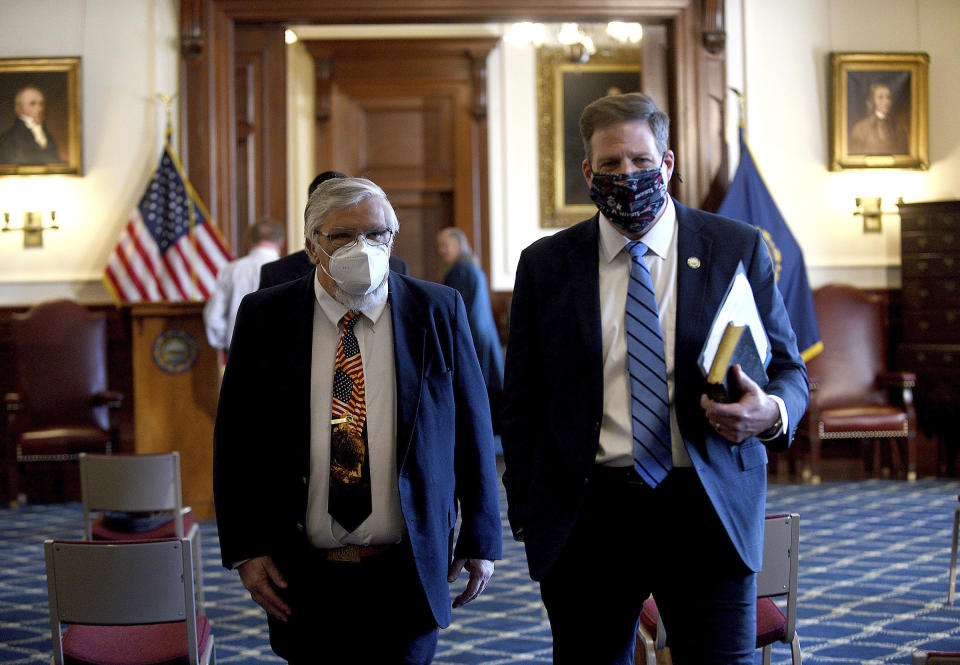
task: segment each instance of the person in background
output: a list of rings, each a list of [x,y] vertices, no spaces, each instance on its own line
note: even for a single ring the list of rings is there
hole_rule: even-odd
[[[56,142],[44,124],[46,110],[44,93],[34,86],[25,86],[16,93],[14,105],[15,118],[11,127],[0,135],[0,164],[39,165],[64,161],[59,153]]]
[[[457,290],[463,299],[467,312],[473,341],[486,385],[494,421],[494,432],[499,433],[499,410],[501,402],[503,381],[503,353],[500,339],[490,303],[488,282],[476,256],[472,254],[470,245],[464,233],[456,227],[446,227],[439,232],[437,238],[437,251],[440,258],[444,284]]]
[[[892,115],[893,99],[890,87],[883,83],[874,82],[869,87],[865,104],[866,114],[852,126],[849,141],[849,153],[854,154],[883,155],[908,153],[908,133],[901,123]]]
[[[295,280],[306,274],[314,271],[315,267],[305,249],[304,249],[265,264],[261,268],[258,288],[261,289]],[[324,171],[317,175],[308,187],[308,198],[320,184],[334,178],[347,178],[346,174],[336,171]],[[404,260],[390,255],[390,270],[406,275],[410,273]]]
[[[674,172],[675,155],[669,146],[669,119],[647,95],[632,93],[602,97],[586,107],[579,122],[586,155],[581,168],[599,213],[587,220],[534,243],[522,251],[517,269],[507,353],[501,426],[509,520],[516,539],[524,541],[531,578],[538,581],[553,633],[554,663],[633,664],[637,625],[644,600],[654,593],[676,665],[753,663],[756,639],[756,575],[762,560],[768,449],[785,450],[808,403],[807,377],[761,232],[752,226],[683,206],[668,195],[667,185]],[[731,280],[742,262],[772,350],[765,389],[733,366],[743,397],[729,405],[711,401],[696,361]]]
[[[203,309],[203,317],[207,338],[210,345],[224,353],[229,349],[238,308],[243,297],[257,289],[261,267],[265,264],[278,259],[285,237],[285,231],[280,223],[267,219],[261,219],[249,227],[247,240],[250,251],[243,257],[235,260],[222,268],[218,274],[213,290]]]
[[[477,598],[489,580],[502,548],[497,476],[489,409],[461,298],[454,289],[391,272],[387,262],[399,221],[382,188],[364,178],[333,178],[312,192],[304,214],[305,244],[316,270],[297,280],[251,293],[242,302],[221,389],[214,434],[214,496],[223,565],[237,570],[252,598],[267,612],[273,650],[294,665],[321,663],[431,663],[439,630],[451,622],[450,584],[466,569],[470,580],[451,605],[456,608]]]

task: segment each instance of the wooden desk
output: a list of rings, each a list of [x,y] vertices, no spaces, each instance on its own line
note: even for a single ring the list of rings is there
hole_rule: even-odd
[[[212,487],[213,428],[218,397],[218,370],[215,350],[207,344],[202,319],[202,302],[183,303],[144,303],[131,305],[134,414],[135,428],[134,449],[137,454],[180,451],[183,504],[192,506],[198,519],[212,519],[214,515]]]

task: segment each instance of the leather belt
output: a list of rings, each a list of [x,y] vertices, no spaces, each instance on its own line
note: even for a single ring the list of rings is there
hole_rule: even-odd
[[[393,544],[386,544],[363,546],[354,544],[350,544],[339,548],[318,550],[321,555],[329,561],[357,563],[368,557],[381,553],[393,547]]]

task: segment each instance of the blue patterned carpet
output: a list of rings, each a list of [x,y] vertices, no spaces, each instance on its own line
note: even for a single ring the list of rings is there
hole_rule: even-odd
[[[818,485],[771,485],[767,512],[798,512],[801,516],[799,624],[803,660],[807,665],[908,663],[914,649],[960,649],[960,607],[945,606],[951,526],[960,482],[925,480],[914,483],[875,480]],[[50,647],[42,540],[55,537],[76,538],[82,533],[79,504],[0,510],[0,664],[49,664]],[[441,633],[436,665],[471,664],[551,663],[550,631],[542,616],[537,586],[528,579],[522,548],[511,540],[504,516],[505,559],[498,563],[492,584],[479,600],[454,612],[454,625]],[[202,523],[202,530],[207,614],[213,622],[218,663],[245,665],[279,662],[267,646],[264,617],[240,585],[236,574],[221,569],[214,523]],[[786,646],[774,648],[774,663],[790,663]]]

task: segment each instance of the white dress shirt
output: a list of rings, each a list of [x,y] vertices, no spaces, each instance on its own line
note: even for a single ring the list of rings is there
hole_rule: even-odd
[[[335,356],[340,334],[339,322],[349,310],[329,295],[318,280],[314,279],[316,302],[314,313],[311,383],[310,469],[306,531],[312,546],[325,549],[336,548],[349,544],[370,545],[401,542],[405,530],[399,496],[396,441],[396,382],[392,322],[388,302],[364,312],[354,329],[359,344],[364,372],[367,422],[367,437],[372,498],[372,513],[355,531],[348,532],[330,516],[328,511],[332,393]]]
[[[261,265],[279,259],[279,253],[275,248],[259,245],[252,249],[243,257],[230,262],[219,271],[213,290],[203,310],[203,318],[208,342],[215,348],[224,350],[228,349],[232,336],[239,305],[244,296],[258,289]]]
[[[601,317],[604,397],[603,412],[596,463],[612,466],[628,466],[633,464],[633,440],[625,320],[625,310],[631,263],[630,256],[622,249],[631,241],[620,233],[601,213],[599,220],[599,290]],[[661,334],[663,338],[670,410],[672,460],[675,467],[691,467],[692,463],[679,429],[675,405],[675,345],[677,289],[677,235],[676,208],[669,197],[664,212],[640,240],[648,247],[645,260],[651,276],[658,305]],[[770,395],[777,403],[782,423],[779,433],[786,432],[787,418],[785,405],[779,396]]]
[[[25,115],[20,115],[19,118],[23,121],[25,125],[31,132],[37,145],[42,149],[46,149],[48,142],[48,138],[43,128],[42,124],[36,122],[31,116]]]
[[[601,317],[604,399],[597,463],[612,466],[628,466],[633,464],[633,442],[625,319],[626,300],[631,266],[630,256],[622,249],[630,242],[601,213],[599,221],[599,288]],[[677,240],[676,209],[669,197],[664,212],[640,240],[649,248],[645,260],[650,272],[658,305],[661,334],[663,339],[670,409],[671,446],[674,466],[693,466],[679,432],[674,404],[674,353],[676,306]]]

